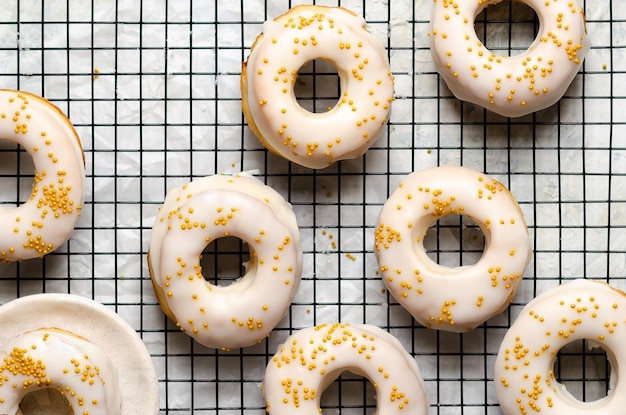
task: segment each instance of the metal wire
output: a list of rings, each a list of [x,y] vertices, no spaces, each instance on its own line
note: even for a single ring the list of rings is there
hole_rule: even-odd
[[[621,109],[626,92],[624,55],[626,14],[610,0],[586,2],[587,26],[593,45],[577,77],[563,99],[550,109],[518,119],[506,119],[454,98],[434,70],[428,48],[430,0],[344,0],[339,4],[364,16],[370,29],[384,41],[395,77],[397,96],[385,135],[362,157],[317,172],[293,165],[267,152],[251,133],[241,113],[239,83],[240,67],[264,21],[282,13],[297,2],[252,0],[206,2],[125,0],[76,1],[5,0],[0,11],[0,86],[42,94],[68,114],[82,138],[87,162],[87,201],[71,241],[43,259],[0,266],[0,302],[39,292],[70,292],[95,299],[117,311],[139,332],[153,357],[160,381],[162,414],[261,414],[266,411],[259,389],[265,366],[281,342],[296,329],[335,320],[376,324],[397,336],[418,362],[431,396],[430,414],[500,414],[493,387],[493,364],[500,340],[522,306],[541,291],[576,277],[602,279],[624,290],[626,269],[626,120]],[[203,348],[175,328],[160,310],[152,290],[145,258],[153,219],[169,188],[212,173],[254,171],[292,203],[301,227],[305,262],[302,284],[286,317],[267,340],[256,346],[229,352]],[[515,195],[527,219],[535,253],[512,307],[472,332],[461,335],[425,330],[385,292],[372,251],[373,229],[378,212],[397,183],[411,171],[444,164],[462,164],[498,177]],[[476,21],[477,32],[488,46],[513,54],[528,47],[539,26],[534,12],[522,4],[505,2],[481,12]],[[610,367],[602,350],[589,351],[581,342],[560,352],[555,373],[579,399],[592,400],[607,394]],[[455,218],[434,226],[426,241],[433,259],[447,265],[471,264],[481,255],[483,240],[473,223]],[[0,154],[1,202],[16,207],[29,196],[34,170],[26,152],[14,144],[1,143]],[[373,412],[376,402],[370,382],[346,373],[322,396],[323,413],[364,414]],[[301,70],[298,100],[306,108],[321,112],[339,96],[335,69],[316,62]],[[205,269],[213,270],[212,282],[223,284],[236,277],[249,252],[237,240],[207,247]]]

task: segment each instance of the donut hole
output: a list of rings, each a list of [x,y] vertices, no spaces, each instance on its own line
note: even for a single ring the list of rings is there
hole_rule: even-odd
[[[482,230],[477,223],[467,216],[452,214],[444,217],[432,224],[428,229],[423,239],[424,248],[429,259],[442,266],[453,268],[454,267],[467,266],[476,264],[481,258],[485,248],[485,236]]]
[[[51,388],[45,388],[32,391],[25,395],[20,404],[20,409],[23,415],[69,415],[73,413],[69,402],[66,397],[61,394],[58,390]]]
[[[246,273],[246,266],[250,259],[250,253],[247,244],[239,238],[228,236],[215,239],[206,246],[202,253],[200,262],[205,280],[215,286],[229,286],[244,277]]]
[[[539,31],[539,19],[534,9],[521,2],[515,1],[502,1],[497,4],[483,8],[475,19],[475,31],[480,41],[490,50],[497,55],[517,56],[522,54],[528,50],[535,40]]]
[[[334,107],[337,103],[340,95],[341,81],[336,67],[331,60],[317,59],[305,63],[299,70],[294,89],[294,93],[299,106],[311,113],[323,113],[328,111]]]
[[[601,346],[587,340],[577,340],[566,345],[560,349],[556,356],[553,369],[557,382],[565,387],[568,393],[580,402],[594,402],[607,396],[610,388],[611,365],[606,352]]]
[[[371,382],[366,378],[348,371],[343,371],[340,376],[331,383],[322,394],[320,404],[323,415],[335,415],[339,413],[343,415],[361,415],[365,413],[374,413],[377,405],[376,398],[376,392]]]
[[[0,139],[0,176],[2,183],[0,194],[0,203],[6,208],[15,208],[24,203],[30,198],[34,179],[35,167],[33,160],[29,153],[20,145],[12,141]]]

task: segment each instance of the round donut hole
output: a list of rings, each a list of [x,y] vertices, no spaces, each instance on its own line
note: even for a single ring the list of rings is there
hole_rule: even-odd
[[[337,379],[330,384],[322,394],[320,404],[322,411],[322,415],[335,415],[339,413],[343,415],[362,415],[365,413],[374,413],[377,405],[375,389],[369,380],[366,378],[348,371],[344,371]]]
[[[0,178],[2,178],[2,190],[0,193],[0,203],[3,207],[16,208],[27,201],[31,195],[35,172],[35,168],[33,160],[29,153],[22,146],[11,141],[0,139]]]
[[[203,251],[200,260],[203,275],[206,280],[213,285],[218,286],[229,286],[244,276],[246,271],[245,266],[250,260],[250,253],[247,244],[238,238],[229,236],[216,239],[209,243]]]
[[[316,59],[306,63],[299,69],[294,88],[294,94],[299,105],[304,109],[312,113],[322,113],[327,112],[339,102],[341,83],[340,78],[336,67],[331,61],[322,59]]]
[[[58,390],[51,388],[45,388],[32,391],[23,398],[20,404],[20,409],[23,415],[39,415],[44,414],[69,415],[73,413],[68,400]]]
[[[482,230],[475,221],[464,215],[456,215],[452,214],[444,217],[433,224],[428,230],[423,240],[423,244],[427,254],[430,259],[439,265],[452,268],[456,267],[474,265],[479,261],[483,254],[485,246],[485,236]]]
[[[490,50],[497,55],[515,56],[520,55],[527,51],[538,35],[539,27],[539,18],[535,11],[524,3],[516,1],[501,1],[500,3],[486,7],[479,13],[475,20],[475,30],[480,41]]]
[[[611,365],[606,352],[602,347],[588,340],[577,340],[566,345],[558,352],[554,362],[554,374],[558,383],[564,386],[574,398],[582,402],[594,402],[607,396],[609,392]]]

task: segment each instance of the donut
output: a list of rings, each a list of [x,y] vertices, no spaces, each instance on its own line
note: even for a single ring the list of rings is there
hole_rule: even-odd
[[[375,253],[385,285],[396,300],[413,315],[416,320],[426,327],[454,332],[464,332],[470,330],[506,308],[515,294],[532,253],[528,232],[522,212],[514,198],[504,185],[484,174],[465,167],[445,166],[410,173],[392,193],[380,211],[375,230]],[[447,267],[436,263],[427,256],[423,243],[428,228],[435,222],[450,214],[465,215],[475,221],[485,236],[485,246],[482,256],[476,264],[460,267]]]
[[[47,328],[26,332],[0,347],[0,356],[2,363],[0,367],[0,414],[18,414],[20,402],[28,393],[45,388],[55,389],[66,398],[73,413],[85,415],[112,415],[121,413],[121,397],[115,369],[104,351],[87,340],[67,331],[54,328]]]
[[[84,197],[85,163],[81,143],[71,123],[59,109],[43,98],[23,91],[0,90],[0,138],[14,142],[22,146],[32,158],[35,167],[34,180],[31,195],[26,202],[15,208],[0,207],[0,227],[2,234],[0,241],[0,261],[5,263],[41,257],[55,250],[71,236],[76,222],[81,213]]]
[[[271,415],[312,415],[321,413],[320,400],[325,389],[345,370],[367,378],[373,385],[377,400],[376,414],[397,415],[407,413],[418,415],[427,415],[429,406],[427,392],[416,361],[404,348],[397,338],[376,326],[365,324],[348,324],[337,323],[329,325],[325,324],[300,330],[288,337],[279,350],[268,363],[261,388],[266,404],[266,410]]]
[[[494,384],[500,406],[505,415],[533,413],[581,415],[588,414],[622,414],[626,403],[626,384],[624,371],[626,367],[626,321],[624,315],[626,304],[625,294],[603,282],[591,280],[578,279],[550,289],[540,294],[525,306],[504,336],[495,361]],[[573,397],[557,380],[553,371],[555,359],[559,350],[568,344],[582,338],[604,349],[611,364],[611,387],[607,396],[593,402],[582,402]]]
[[[474,26],[475,17],[485,8],[502,0],[463,1],[455,0],[434,0],[431,19],[430,48],[436,69],[443,78],[451,92],[460,100],[472,102],[505,117],[519,117],[552,106],[563,96],[582,64],[584,57],[590,46],[586,31],[584,12],[576,0],[518,0],[533,9],[539,18],[540,24],[537,37],[526,51],[516,56],[498,55],[490,50],[478,39]]]
[[[21,341],[27,350],[46,334],[63,335],[62,339],[47,342],[47,347],[61,345],[65,339],[78,345],[83,352],[82,357],[87,352],[90,364],[97,364],[100,369],[100,376],[109,388],[107,401],[109,408],[105,413],[124,415],[159,415],[159,383],[153,360],[137,331],[110,307],[85,297],[73,294],[51,293],[41,293],[22,296],[0,305],[0,321],[2,325],[0,332],[0,346],[4,345],[5,354],[13,350],[17,338],[35,333],[34,341]],[[19,404],[24,415],[47,414],[69,414],[68,401],[54,389],[40,389],[26,395]],[[112,388],[114,382],[109,380],[115,375],[121,397],[121,413]],[[93,414],[88,406],[78,406],[72,411],[78,415],[87,409]],[[4,409],[0,406],[0,414],[15,414]],[[55,355],[46,352],[46,359],[56,359]],[[73,348],[67,345],[61,348],[69,353]],[[4,382],[4,372],[0,377],[0,383]],[[100,398],[98,406],[103,406],[104,402]],[[50,366],[47,371],[52,375],[50,370],[57,366]],[[50,378],[60,382],[63,378]],[[37,347],[39,354],[44,349]],[[107,357],[111,365],[105,364]],[[0,357],[0,365],[5,360]],[[94,398],[85,396],[89,401]]]
[[[309,5],[299,5],[273,20],[265,22],[261,33],[253,44],[247,60],[243,65],[241,77],[242,109],[249,126],[267,149],[299,165],[314,169],[324,168],[339,160],[358,158],[379,138],[385,127],[394,93],[393,80],[385,50],[381,41],[367,30],[364,19],[344,8]],[[342,90],[338,102],[325,113],[311,113],[298,104],[294,91],[299,69],[306,63],[316,59],[328,60],[336,66]]]
[[[302,251],[299,230],[291,205],[276,191],[251,176],[239,175],[232,176],[214,175],[193,181],[168,193],[153,226],[149,244],[148,263],[155,292],[161,307],[180,329],[205,346],[227,350],[251,345],[262,341],[283,317],[300,280],[302,269]],[[236,237],[249,245],[250,257],[244,277],[228,286],[215,285],[205,280],[200,263],[200,258],[204,248],[213,241],[227,236]]]

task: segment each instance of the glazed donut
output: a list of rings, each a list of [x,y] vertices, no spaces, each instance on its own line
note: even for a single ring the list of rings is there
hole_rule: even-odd
[[[3,232],[0,242],[0,262],[9,262],[41,257],[56,249],[70,237],[83,206],[85,169],[84,157],[80,141],[71,123],[59,109],[43,98],[23,91],[0,90],[0,139],[5,139],[21,145],[33,159],[35,170],[34,182],[30,198],[23,204],[16,208],[0,207],[0,228]]]
[[[431,19],[430,48],[436,68],[454,95],[459,99],[477,104],[494,112],[507,117],[519,117],[551,106],[561,98],[577,73],[590,46],[586,31],[584,12],[576,0],[519,0],[534,10],[539,17],[540,25],[537,37],[525,52],[516,56],[498,56],[483,45],[476,35],[474,24],[475,17],[485,8],[502,0],[461,1],[457,0],[434,0]]]
[[[299,282],[302,270],[302,252],[299,230],[291,205],[277,192],[252,177],[243,175],[231,176],[216,175],[200,179],[169,192],[152,229],[149,248],[148,261],[154,288],[163,311],[186,333],[205,346],[227,350],[254,344],[263,340],[281,319],[290,303]],[[203,277],[200,258],[204,248],[215,239],[227,236],[239,238],[248,244],[251,258],[243,277],[229,286],[220,286],[209,283]]]
[[[524,217],[516,201],[504,185],[486,175],[464,167],[449,166],[422,170],[408,175],[393,192],[380,212],[375,231],[375,252],[384,281],[391,294],[423,325],[432,328],[455,332],[469,331],[506,308],[513,298],[532,253]],[[437,264],[427,256],[423,243],[427,230],[433,223],[449,214],[466,215],[477,223],[485,237],[485,247],[481,259],[474,265],[452,268]]]
[[[551,289],[539,295],[525,306],[506,334],[496,357],[494,375],[495,388],[500,406],[505,415],[533,413],[584,415],[589,414],[622,414],[626,403],[626,384],[624,371],[626,367],[626,322],[623,315],[626,304],[626,295],[603,282],[579,279]],[[558,383],[553,372],[555,359],[559,350],[567,344],[583,338],[604,349],[611,364],[611,389],[607,396],[593,402],[582,402],[573,397],[564,386]]]
[[[29,393],[42,388],[54,388],[66,398],[73,413],[85,415],[109,415],[120,414],[121,408],[120,391],[115,370],[105,352],[87,340],[64,330],[51,328],[37,330],[25,333],[0,347],[0,357],[2,361],[0,368],[0,413],[12,415],[18,413],[20,401]]]
[[[373,384],[377,399],[377,408],[375,413],[388,415],[408,413],[416,415],[427,415],[429,406],[427,392],[416,361],[404,348],[397,338],[375,326],[367,325],[335,323],[331,325],[322,325],[301,330],[290,336],[268,364],[262,385],[262,391],[266,404],[266,411],[272,415],[312,415],[321,413],[320,400],[325,389],[345,370],[365,377]]]
[[[386,123],[394,92],[393,80],[385,50],[380,40],[366,30],[364,19],[343,8],[300,4],[272,21],[268,21],[252,46],[247,61],[242,66],[241,83],[243,112],[251,129],[269,150],[291,161],[306,167],[317,169],[326,167],[341,159],[358,158],[372,145],[381,134]],[[337,104],[326,113],[311,113],[298,104],[294,91],[298,71],[305,63],[316,59],[328,60],[336,66],[341,84],[341,95]]]

